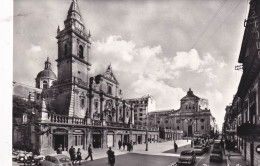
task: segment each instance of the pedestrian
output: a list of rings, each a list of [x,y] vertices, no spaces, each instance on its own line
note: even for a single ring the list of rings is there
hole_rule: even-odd
[[[123,142],[123,148],[125,151],[125,149],[126,144],[124,140]]]
[[[81,165],[82,156],[81,155],[80,148],[78,148],[76,160],[77,161],[79,162],[79,165]]]
[[[174,146],[175,154],[177,152],[178,146],[175,141]]]
[[[133,145],[134,145],[132,141],[131,142],[131,151],[133,151]]]
[[[119,151],[121,148],[122,144],[121,140],[118,141]]]
[[[69,150],[70,159],[72,160],[73,150],[73,146],[71,146],[71,148]]]
[[[60,145],[57,149],[57,154],[62,154],[62,144],[60,144]]]
[[[93,161],[92,152],[91,144],[89,144],[88,151],[88,156],[84,159],[87,160],[90,156],[91,160],[92,161]]]
[[[194,140],[192,138],[191,143],[191,147],[193,147]]]
[[[72,156],[71,160],[73,164],[76,162],[76,151],[74,147],[72,150],[72,154],[71,158]]]
[[[129,141],[127,144],[127,149],[130,153],[131,149],[131,143]]]
[[[113,150],[112,152],[111,148],[110,146],[108,152],[107,150],[108,160],[108,164],[110,164],[110,161]]]
[[[115,156],[113,151],[111,152],[110,161],[110,166],[114,166],[115,162]]]

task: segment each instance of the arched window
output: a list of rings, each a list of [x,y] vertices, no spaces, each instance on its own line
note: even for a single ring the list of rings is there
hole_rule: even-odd
[[[48,88],[48,84],[47,81],[43,81],[43,89],[44,89]]]
[[[81,44],[79,47],[79,53],[78,51],[79,57],[83,59],[84,58],[83,55],[83,46]]]
[[[66,55],[68,50],[67,45],[68,44],[65,44],[64,49],[64,54]]]

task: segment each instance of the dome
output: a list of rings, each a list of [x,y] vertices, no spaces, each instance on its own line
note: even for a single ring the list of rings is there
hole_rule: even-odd
[[[57,78],[55,74],[52,70],[48,69],[46,69],[42,71],[37,74],[37,78],[35,79],[44,78],[49,78],[54,80],[58,79]]]

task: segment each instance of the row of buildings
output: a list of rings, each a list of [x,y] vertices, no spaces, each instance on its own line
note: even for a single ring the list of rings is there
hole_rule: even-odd
[[[247,20],[245,20],[245,29],[241,48],[239,57],[238,62],[242,64],[243,73],[236,93],[231,104],[226,107],[226,112],[223,127],[223,133],[227,139],[234,143],[235,148],[242,153],[245,160],[252,165],[260,165],[260,34],[260,24],[260,2],[256,0],[250,0],[250,8]]]
[[[86,28],[83,23],[79,6],[77,1],[73,0],[68,11],[67,16],[64,22],[64,29],[57,28],[58,54],[56,61],[58,70],[57,76],[52,70],[52,66],[48,58],[44,65],[44,69],[37,74],[35,81],[35,87],[31,87],[17,82],[13,83],[13,147],[26,148],[41,154],[47,154],[54,153],[57,148],[61,145],[65,151],[71,146],[78,148],[86,149],[88,144],[92,144],[94,148],[104,148],[117,145],[118,140],[125,142],[132,141],[136,144],[141,144],[147,141],[152,142],[159,141],[160,137],[167,140],[180,139],[184,136],[210,136],[210,131],[212,131],[212,116],[207,104],[207,100],[197,97],[190,89],[185,97],[181,98],[181,108],[177,110],[171,110],[155,112],[155,100],[149,95],[133,99],[125,99],[118,81],[113,72],[111,64],[103,73],[90,77],[88,73],[92,65],[89,60],[91,49],[91,34],[86,32]]]

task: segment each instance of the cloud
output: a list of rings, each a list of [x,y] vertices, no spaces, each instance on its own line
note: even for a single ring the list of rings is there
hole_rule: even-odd
[[[180,105],[180,99],[187,93],[181,88],[181,84],[174,86],[169,84],[169,82],[177,82],[181,76],[191,74],[197,75],[200,78],[206,79],[205,83],[206,87],[213,86],[216,81],[217,76],[213,67],[220,68],[223,66],[223,62],[216,59],[209,53],[201,55],[194,48],[188,52],[177,52],[175,57],[168,58],[163,55],[163,51],[160,45],[154,46],[145,46],[139,47],[132,41],[125,40],[120,36],[110,36],[105,39],[93,42],[93,49],[92,62],[91,75],[99,74],[104,72],[107,65],[111,62],[114,73],[118,78],[119,82],[121,83],[121,87],[124,93],[126,98],[140,97],[146,94],[153,95],[156,100],[157,105],[157,109],[168,109],[173,108],[178,109]]]
[[[34,53],[38,52],[42,50],[41,46],[35,45],[32,44],[29,50],[27,51],[33,53]]]

